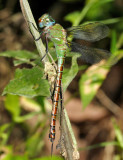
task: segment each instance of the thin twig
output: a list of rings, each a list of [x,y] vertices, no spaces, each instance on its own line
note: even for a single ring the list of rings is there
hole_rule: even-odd
[[[116,116],[118,117],[119,116],[120,116],[120,118],[123,113],[119,106],[117,105],[109,99],[103,91],[103,90],[100,89],[98,92],[98,94],[96,96],[101,103],[111,112]]]

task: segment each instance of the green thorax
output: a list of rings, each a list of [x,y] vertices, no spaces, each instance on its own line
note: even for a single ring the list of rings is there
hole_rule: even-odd
[[[48,36],[50,39],[54,44],[55,45],[59,45],[67,43],[66,42],[66,33],[62,26],[58,24],[56,24],[54,25],[50,27],[49,27],[47,31],[48,31]]]
[[[45,30],[45,33],[47,33],[49,39],[54,43],[56,50],[57,56],[64,56],[64,55],[68,49],[66,37],[66,33],[64,29],[61,25],[57,24],[54,25],[50,27]]]

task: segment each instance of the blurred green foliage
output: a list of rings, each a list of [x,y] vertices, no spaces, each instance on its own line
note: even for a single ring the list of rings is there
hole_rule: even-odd
[[[46,134],[47,129],[45,121],[34,122],[38,123],[31,133],[29,132],[27,137],[25,140],[25,146],[26,150],[24,155],[14,155],[14,151],[12,147],[8,146],[8,140],[13,129],[16,124],[20,124],[24,125],[26,120],[31,118],[36,115],[45,113],[45,101],[44,97],[50,96],[50,88],[48,82],[44,79],[43,75],[44,73],[42,65],[34,67],[37,63],[36,61],[30,61],[35,59],[35,60],[39,58],[38,55],[33,52],[25,51],[8,51],[0,53],[0,56],[14,58],[14,65],[17,66],[21,64],[27,64],[32,66],[33,68],[28,69],[22,68],[24,69],[16,69],[14,79],[10,81],[10,82],[5,88],[3,94],[4,96],[6,93],[5,103],[5,107],[11,116],[12,122],[0,126],[0,146],[1,150],[5,153],[3,160],[21,160],[19,159],[27,160],[31,157],[37,156],[41,152],[44,145],[43,139],[45,134]],[[120,48],[123,46],[123,32],[121,35],[121,31],[123,28],[123,18],[119,10],[119,14],[122,17],[112,17],[110,13],[114,12],[115,7],[114,0],[85,0],[85,6],[80,10],[75,11],[66,15],[64,19],[67,21],[71,22],[73,26],[79,25],[88,21],[99,21],[109,25],[110,29],[111,29],[109,37],[110,39],[110,50],[112,54],[111,60],[116,60],[115,63],[123,57],[123,49]],[[81,97],[84,108],[86,108],[96,94],[97,90],[102,84],[107,74],[110,70],[110,67],[101,67],[103,68],[97,66],[96,68],[90,67],[81,77],[79,83],[80,97]],[[80,55],[73,55],[72,53],[67,55],[72,61],[70,69],[66,68],[64,69],[63,78],[63,85],[65,91],[68,86],[76,75],[80,67],[79,67],[77,63],[77,59]],[[22,110],[20,102],[20,97],[18,96],[22,96],[29,97],[25,99],[35,108],[37,107],[40,109],[37,111],[33,111],[24,115],[21,114]],[[118,143],[121,149],[123,149],[122,140],[122,134],[119,127],[114,123],[114,128],[116,132],[117,143]],[[33,160],[45,160],[51,159],[50,155],[49,157],[37,158],[30,158]],[[52,158],[53,160],[58,159],[63,159],[54,155]],[[104,74],[101,74],[100,70],[103,70]],[[43,128],[43,131],[39,131],[39,128]],[[54,52],[51,48],[50,50],[54,55]],[[56,60],[56,56],[54,56],[54,60]],[[28,98],[36,98],[32,100]],[[73,1],[73,0],[69,0],[69,2]],[[78,2],[74,0],[74,3]],[[61,0],[66,1],[67,0]],[[105,146],[107,145],[103,144]]]

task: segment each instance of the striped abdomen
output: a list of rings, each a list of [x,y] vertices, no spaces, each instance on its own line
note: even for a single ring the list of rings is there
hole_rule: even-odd
[[[53,106],[51,116],[50,132],[49,135],[50,140],[52,143],[55,139],[55,131],[56,119],[58,104],[59,100],[59,96],[61,89],[61,83],[63,70],[64,60],[65,62],[64,58],[65,60],[65,55],[62,57],[58,57],[58,64],[57,73],[57,77],[55,87],[53,102]]]

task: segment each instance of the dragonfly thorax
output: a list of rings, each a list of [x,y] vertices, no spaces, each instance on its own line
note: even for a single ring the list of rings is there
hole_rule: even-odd
[[[39,25],[40,28],[49,27],[55,24],[55,20],[50,16],[48,15],[50,14],[45,14],[41,16],[38,21]]]

